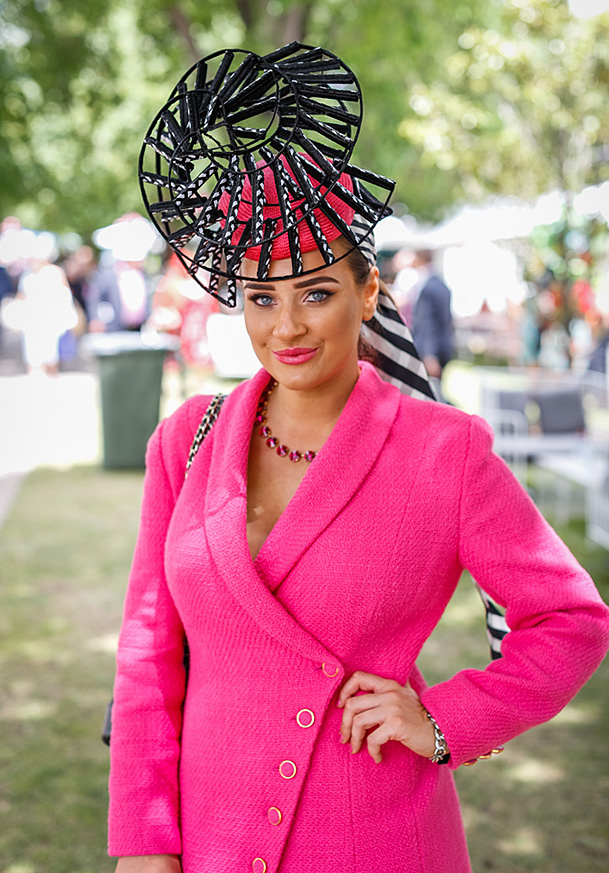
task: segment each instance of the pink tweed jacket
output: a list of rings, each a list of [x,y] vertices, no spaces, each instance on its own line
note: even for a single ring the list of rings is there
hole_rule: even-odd
[[[194,397],[160,425],[149,444],[141,526],[127,594],[118,658],[111,757],[110,854],[181,853],[184,873],[466,873],[470,867],[451,770],[556,714],[591,675],[607,650],[609,613],[591,581],[492,450],[490,430],[482,420],[443,405],[412,400],[380,380],[372,366],[363,363],[361,375],[332,434],[256,558],[251,561],[246,538],[246,483],[248,446],[257,402],[268,375],[263,371],[231,393],[184,482],[184,468],[192,436],[210,398]],[[377,766],[364,749],[354,757],[339,741],[340,711],[336,706],[337,689],[357,668],[413,684],[447,736],[451,765],[438,767],[394,742],[384,747],[384,761]],[[512,631],[504,645],[504,657],[482,670],[466,670],[427,690],[416,665],[418,653],[443,613],[464,566],[506,610]],[[192,652],[186,693],[182,662],[184,633]]]

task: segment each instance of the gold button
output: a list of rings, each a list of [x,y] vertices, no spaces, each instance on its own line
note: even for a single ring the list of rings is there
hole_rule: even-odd
[[[334,678],[338,674],[339,670],[338,666],[334,665],[329,665],[324,662],[322,665],[322,670],[326,676],[330,678]]]
[[[267,812],[267,816],[268,820],[271,825],[276,826],[280,824],[282,820],[282,813],[278,808],[274,807],[270,807]]]
[[[301,709],[296,716],[296,720],[298,724],[301,728],[307,728],[312,726],[315,720],[315,715],[311,710],[307,709]]]
[[[267,865],[264,859],[258,857],[253,860],[252,867],[253,873],[266,873],[267,869]]]
[[[281,776],[286,779],[292,779],[296,774],[297,770],[296,765],[291,760],[285,760],[280,763],[279,767],[279,771]]]

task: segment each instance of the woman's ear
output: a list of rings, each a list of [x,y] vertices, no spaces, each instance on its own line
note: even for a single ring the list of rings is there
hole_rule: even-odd
[[[364,298],[362,318],[363,321],[368,321],[372,319],[375,313],[379,290],[379,271],[376,266],[371,268],[368,280],[364,288]]]

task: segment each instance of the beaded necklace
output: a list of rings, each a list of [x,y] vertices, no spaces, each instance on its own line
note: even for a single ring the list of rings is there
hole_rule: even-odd
[[[303,458],[309,463],[315,458],[317,453],[311,450],[303,452],[296,450],[290,450],[278,437],[273,436],[270,428],[267,423],[266,412],[270,396],[277,384],[276,380],[272,380],[262,393],[260,399],[257,409],[255,420],[257,427],[259,424],[258,434],[261,438],[265,439],[267,447],[274,449],[280,457],[288,457],[291,462],[298,462]]]

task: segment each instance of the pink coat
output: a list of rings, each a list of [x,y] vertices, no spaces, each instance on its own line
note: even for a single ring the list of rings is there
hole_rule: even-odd
[[[482,420],[441,404],[407,399],[366,364],[337,425],[253,563],[246,540],[246,477],[249,440],[258,397],[269,376],[263,371],[230,394],[184,483],[184,468],[192,436],[210,398],[193,398],[160,426],[150,441],[141,526],[129,585],[118,660],[111,756],[110,854],[182,853],[184,873],[466,873],[470,868],[451,770],[556,714],[595,671],[608,646],[609,612],[589,579],[491,448],[491,432]],[[450,766],[438,766],[393,742],[384,747],[384,761],[377,766],[364,749],[354,757],[339,741],[340,711],[336,706],[337,689],[357,668],[413,684],[445,733],[451,753]],[[465,566],[506,611],[512,631],[504,645],[504,657],[484,670],[466,670],[427,690],[415,662],[421,648],[443,613]],[[191,663],[182,724],[184,631],[190,643]]]

